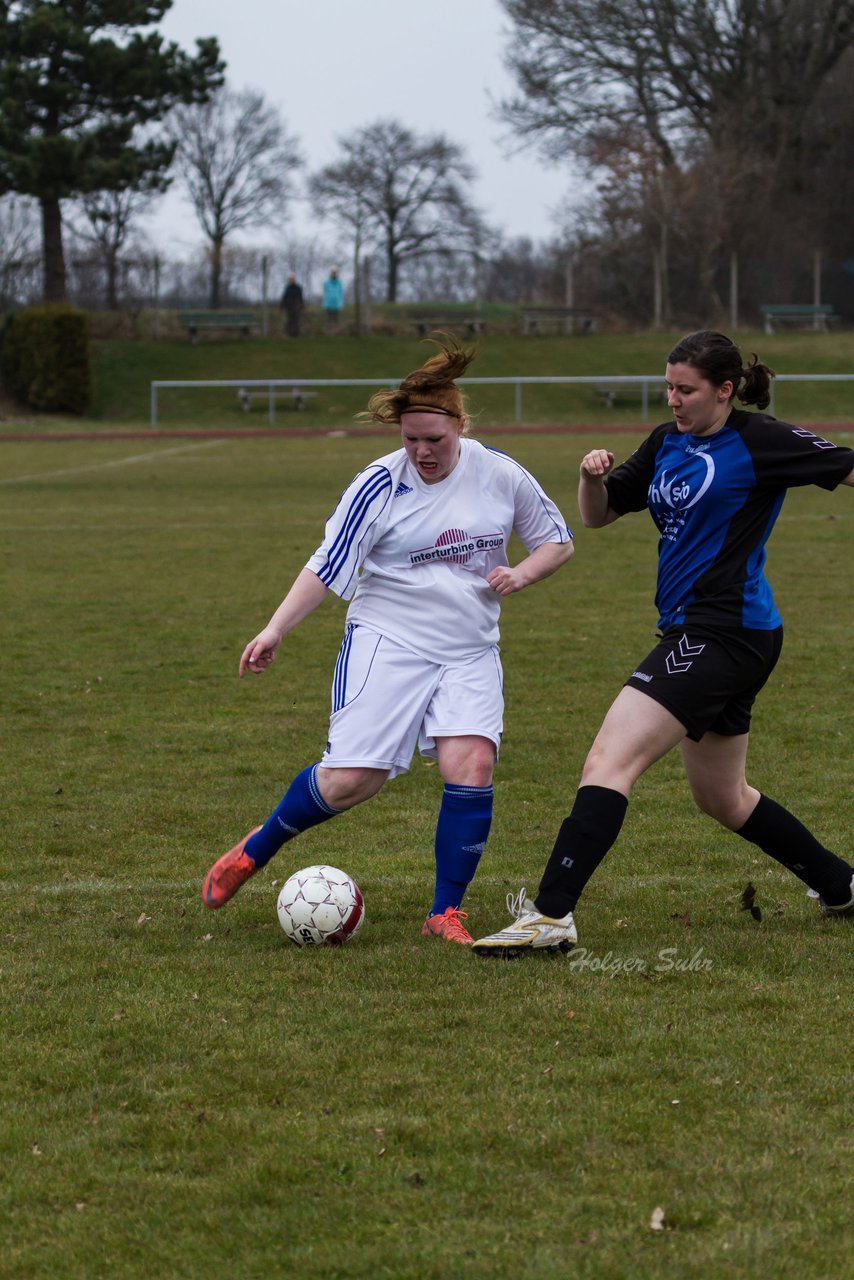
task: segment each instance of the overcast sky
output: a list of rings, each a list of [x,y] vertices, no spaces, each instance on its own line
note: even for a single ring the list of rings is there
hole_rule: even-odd
[[[551,237],[557,230],[554,214],[570,200],[571,172],[539,159],[532,149],[508,158],[507,128],[494,118],[492,105],[514,87],[502,61],[507,44],[507,18],[497,0],[175,0],[159,29],[191,53],[197,36],[217,36],[227,67],[227,80],[232,89],[257,88],[280,109],[290,133],[298,138],[309,169],[316,169],[336,158],[336,139],[380,118],[394,118],[417,133],[442,133],[461,146],[479,174],[469,195],[491,223],[509,236],[528,235],[537,240]],[[161,233],[168,229],[175,250],[198,243],[202,235],[188,206],[170,194],[156,224]],[[291,225],[299,235],[315,232],[305,206],[295,205]],[[253,236],[245,232],[236,239],[248,242]]]

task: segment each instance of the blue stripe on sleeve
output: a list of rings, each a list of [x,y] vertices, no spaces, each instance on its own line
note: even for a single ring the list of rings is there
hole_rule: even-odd
[[[355,539],[360,539],[381,513],[391,492],[391,478],[389,472],[384,468],[369,477],[351,500],[347,514],[327,556],[326,564],[318,571],[318,577],[327,586],[334,580],[349,556]]]

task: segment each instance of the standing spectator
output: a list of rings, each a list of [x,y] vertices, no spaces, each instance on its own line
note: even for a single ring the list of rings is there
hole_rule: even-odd
[[[297,337],[300,333],[301,314],[304,308],[304,297],[302,288],[297,282],[295,274],[291,273],[288,277],[286,286],[280,304],[286,315],[286,332],[289,337]]]
[[[344,301],[344,293],[343,286],[338,274],[337,268],[332,267],[323,287],[323,305],[326,313],[327,323],[330,328],[338,325]]]

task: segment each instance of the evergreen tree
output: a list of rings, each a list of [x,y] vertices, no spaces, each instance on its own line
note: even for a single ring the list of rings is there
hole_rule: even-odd
[[[173,0],[0,0],[0,194],[10,191],[36,198],[41,208],[45,300],[58,301],[65,297],[66,277],[62,237],[61,200],[94,192],[165,188],[175,144],[155,137],[140,138],[140,129],[159,120],[177,103],[203,102],[222,83],[224,67],[215,38],[198,39],[196,56],[189,55],[154,31],[136,31],[156,25],[171,6]]]

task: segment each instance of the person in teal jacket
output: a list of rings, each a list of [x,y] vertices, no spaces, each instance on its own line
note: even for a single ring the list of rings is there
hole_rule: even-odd
[[[339,277],[337,269],[332,267],[329,276],[324,282],[323,289],[323,304],[329,325],[336,325],[340,319],[340,315],[344,300],[344,292],[342,283]]]

